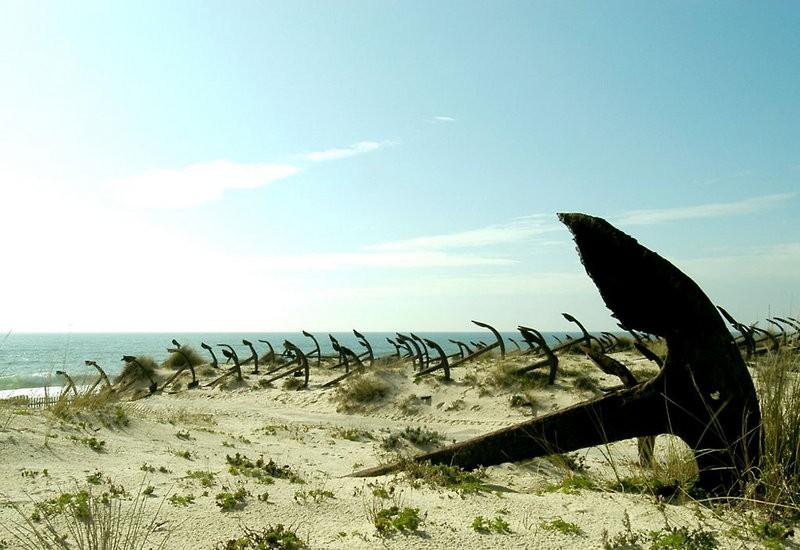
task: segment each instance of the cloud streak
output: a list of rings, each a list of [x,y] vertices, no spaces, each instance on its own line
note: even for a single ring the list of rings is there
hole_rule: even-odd
[[[432,117],[432,122],[447,123],[451,123],[456,121],[456,119],[452,117],[448,116],[436,116]]]
[[[529,216],[516,219],[509,223],[493,225],[477,229],[445,234],[418,237],[409,239],[370,245],[365,247],[366,250],[377,251],[439,250],[473,248],[487,246],[520,242],[536,236],[558,230],[559,226],[551,222],[545,221],[549,218],[545,216]]]
[[[389,142],[362,141],[348,147],[331,149],[308,153],[304,155],[304,158],[313,162],[319,162],[344,159],[372,152],[387,146]]]
[[[137,208],[152,208],[175,209],[186,208],[221,199],[227,190],[236,189],[255,189],[289,177],[299,172],[299,168],[286,164],[240,164],[224,160],[219,160],[191,165],[178,169],[159,169],[146,171],[140,174],[116,179],[108,183],[107,190],[116,201],[126,206]]]
[[[796,197],[798,193],[791,193],[773,194],[760,197],[755,197],[733,202],[711,203],[697,206],[656,209],[635,210],[627,213],[616,220],[619,225],[650,225],[681,220],[714,218],[746,214],[761,211]]]

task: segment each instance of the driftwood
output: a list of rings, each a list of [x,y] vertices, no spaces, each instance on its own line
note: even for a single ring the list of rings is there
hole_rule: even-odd
[[[683,439],[693,451],[699,468],[698,486],[712,494],[730,494],[739,491],[746,472],[759,463],[760,414],[755,388],[736,345],[715,308],[696,283],[670,263],[601,219],[581,214],[559,214],[573,234],[584,266],[598,288],[606,304],[625,326],[666,338],[668,353],[664,366],[656,377],[642,384],[621,390],[500,430],[438,450],[418,455],[414,459],[471,468],[565,452],[630,438],[670,433]],[[400,464],[390,464],[351,474],[358,477],[380,475],[398,470]]]

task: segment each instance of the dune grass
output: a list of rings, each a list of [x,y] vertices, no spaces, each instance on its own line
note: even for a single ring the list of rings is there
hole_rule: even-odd
[[[141,367],[140,369],[134,362],[126,363],[120,374],[115,378],[114,383],[118,383],[122,380],[141,380],[146,381],[148,376],[153,376],[158,366],[157,362],[150,356],[137,356],[136,360]]]
[[[761,461],[752,473],[755,480],[749,489],[748,496],[774,514],[800,519],[800,373],[800,354],[794,352],[769,353],[760,359],[756,366],[755,382],[761,410],[762,422]]]
[[[183,368],[189,365],[195,367],[207,363],[195,349],[190,346],[182,346],[179,352],[172,352],[163,363],[163,367],[173,369]]]
[[[63,494],[55,500],[34,502],[34,510],[47,509],[53,513],[33,515],[37,521],[17,507],[15,509],[20,519],[10,525],[3,524],[2,528],[11,536],[16,548],[23,550],[63,550],[67,549],[90,550],[138,550],[148,548],[160,550],[166,548],[171,532],[168,528],[165,534],[156,533],[164,522],[158,521],[163,499],[153,514],[147,510],[147,495],[143,493],[144,483],[129,504],[118,498],[109,499],[107,495],[99,496],[93,494],[90,486],[73,494]]]

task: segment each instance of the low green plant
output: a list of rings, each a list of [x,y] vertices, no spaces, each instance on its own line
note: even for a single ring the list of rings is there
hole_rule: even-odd
[[[438,432],[418,427],[407,427],[399,433],[392,433],[385,437],[381,443],[381,447],[385,450],[395,450],[400,447],[402,438],[418,447],[427,447],[435,445],[444,440],[444,436]]]
[[[243,508],[246,504],[246,500],[248,493],[244,487],[241,487],[232,493],[227,491],[218,493],[215,498],[216,505],[224,512],[230,511]]]
[[[510,524],[501,516],[497,516],[493,519],[490,520],[480,515],[474,518],[470,527],[475,531],[482,534],[488,534],[492,533],[505,534],[511,533]]]
[[[316,503],[319,503],[327,499],[334,499],[335,497],[333,492],[329,490],[319,489],[312,489],[307,491],[303,490],[295,491],[293,499],[298,503],[300,502],[305,503],[311,500]]]
[[[86,479],[87,482],[92,485],[100,485],[103,481],[103,473],[99,471],[94,472],[94,473],[87,476]]]
[[[216,474],[210,471],[196,470],[187,470],[187,478],[194,479],[200,482],[201,486],[207,488],[213,486]]]
[[[558,483],[549,485],[545,488],[545,492],[561,492],[567,494],[578,494],[580,490],[596,490],[598,487],[596,483],[589,477],[583,474],[574,474],[566,477]]]
[[[226,455],[226,461],[229,466],[229,472],[233,475],[241,475],[254,478],[263,483],[272,483],[273,478],[282,479],[286,479],[293,483],[301,484],[306,482],[287,465],[283,466],[277,465],[272,459],[265,461],[262,455],[255,462],[243,455],[237,453],[233,457]]]
[[[268,526],[260,530],[255,530],[244,527],[244,533],[242,536],[217,543],[216,550],[299,550],[307,547],[306,543],[301,539],[291,527],[287,528],[282,524],[278,524],[274,526]]]
[[[577,524],[563,520],[561,517],[556,517],[548,521],[544,521],[540,523],[540,527],[547,530],[556,531],[562,534],[578,536],[583,534],[583,531]]]
[[[596,378],[588,374],[580,374],[575,377],[573,381],[574,387],[580,390],[588,391],[593,392],[598,392],[599,384]]]
[[[386,536],[395,531],[404,532],[412,532],[417,531],[422,521],[420,517],[418,508],[405,507],[401,509],[398,506],[394,505],[389,507],[376,510],[370,519],[378,532],[382,536]]]
[[[192,459],[192,455],[191,451],[187,450],[177,450],[173,451],[174,455],[187,460],[191,460]]]
[[[463,470],[456,465],[434,464],[427,462],[419,462],[412,460],[401,460],[401,470],[412,483],[423,483],[435,487],[440,487],[455,491],[462,495],[478,493],[488,490],[483,482],[485,475],[482,469],[471,472]]]
[[[174,494],[167,499],[174,506],[187,506],[194,503],[195,498],[193,494],[180,495]]]
[[[367,405],[377,402],[387,397],[391,389],[391,385],[382,378],[378,373],[372,372],[364,374],[357,374],[349,378],[342,384],[338,388],[334,398],[338,405],[338,410],[345,412],[351,412],[363,409]]]
[[[603,530],[603,546],[605,550],[634,550],[647,548],[649,550],[715,550],[719,547],[719,543],[714,533],[698,528],[690,529],[684,526],[680,527],[672,526],[667,522],[662,530],[640,531],[633,531],[630,518],[626,510],[623,520],[624,530],[610,537],[607,530]]]
[[[1,523],[0,528],[10,534],[15,548],[22,550],[138,550],[144,548],[163,550],[169,541],[171,528],[159,535],[158,529],[164,522],[159,519],[161,504],[153,514],[148,513],[144,493],[140,490],[131,502],[125,505],[118,499],[103,503],[88,490],[79,490],[67,496],[62,495],[48,501],[34,502],[34,510],[39,510],[42,516],[37,522],[26,516],[19,508],[14,507],[21,520]],[[62,517],[57,523],[52,519],[55,514]],[[44,510],[52,512],[47,514]]]
[[[355,441],[370,440],[374,438],[371,433],[365,430],[354,428],[336,428],[331,432],[334,437],[351,441]]]
[[[78,442],[88,447],[92,450],[99,453],[104,451],[106,443],[104,440],[98,440],[95,436],[87,437],[70,436],[70,440],[71,439]]]

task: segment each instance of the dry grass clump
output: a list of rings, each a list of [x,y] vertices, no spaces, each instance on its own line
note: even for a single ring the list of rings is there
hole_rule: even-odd
[[[160,541],[158,531],[163,522],[158,519],[163,500],[154,513],[149,513],[146,506],[147,496],[140,487],[132,502],[123,505],[123,501],[105,493],[101,496],[94,495],[90,487],[73,494],[63,494],[59,497],[46,502],[34,502],[34,510],[45,509],[52,510],[52,514],[34,514],[36,521],[15,506],[20,519],[10,525],[2,524],[2,528],[11,536],[16,548],[24,550],[140,550],[144,548],[165,549],[171,533],[169,529]],[[54,507],[50,501],[56,501],[59,505]]]
[[[764,504],[773,512],[783,516],[790,515],[795,519],[800,518],[800,374],[800,354],[785,352],[765,355],[757,365],[755,381],[761,410],[762,424],[761,462],[753,476],[759,482],[751,488],[751,496]]]
[[[157,362],[150,356],[137,356],[136,359],[137,364],[133,362],[126,363],[121,373],[116,378],[114,381],[116,383],[122,380],[148,380],[148,375],[153,376],[158,366]]]
[[[183,368],[189,365],[195,367],[204,364],[206,362],[195,349],[190,346],[182,346],[179,352],[172,352],[164,362],[163,366],[167,368],[176,369]]]
[[[347,412],[362,410],[367,406],[383,400],[389,395],[392,389],[392,385],[381,375],[380,371],[374,371],[364,374],[355,374],[338,387],[334,399],[338,405],[337,410]]]
[[[542,388],[547,387],[548,375],[548,369],[535,370],[524,374],[516,374],[518,366],[514,364],[505,362],[498,362],[491,371],[485,380],[487,384],[494,387],[518,392],[522,392],[529,389]]]

